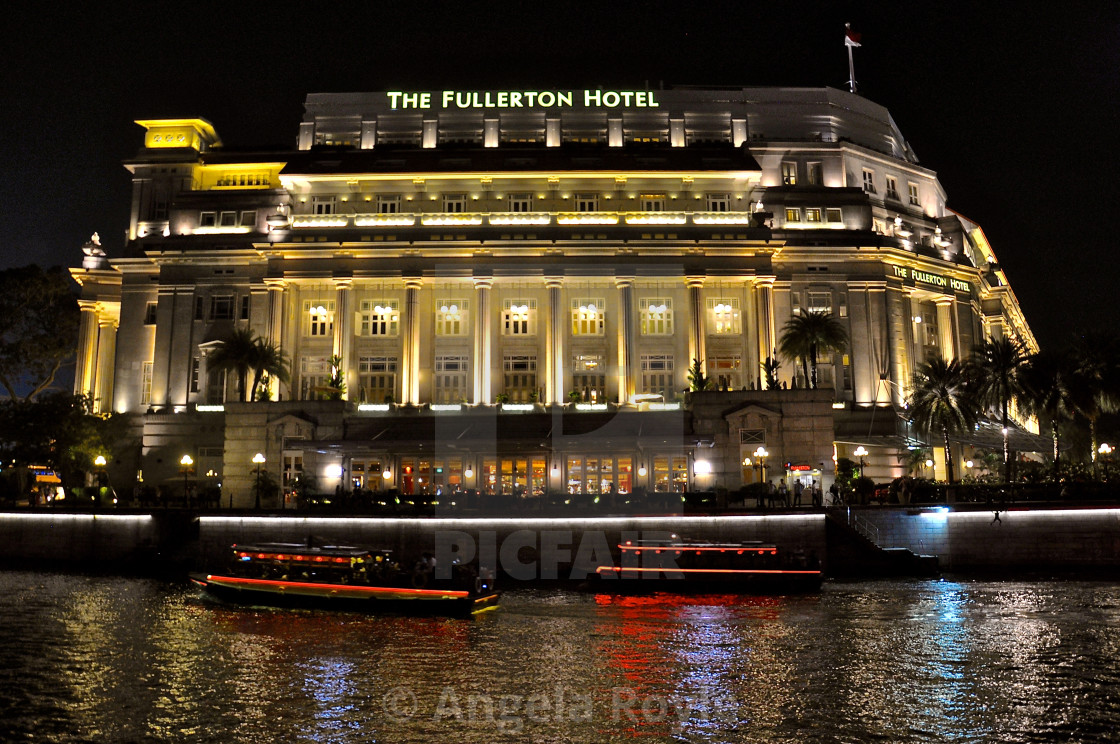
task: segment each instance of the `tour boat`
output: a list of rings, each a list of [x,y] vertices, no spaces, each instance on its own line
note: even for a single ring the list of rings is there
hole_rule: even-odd
[[[598,581],[595,591],[624,593],[657,591],[678,592],[718,592],[760,594],[805,592],[819,589],[822,579],[819,561],[800,552],[786,553],[774,545],[755,542],[723,543],[684,540],[675,538],[667,540],[627,541],[619,545],[620,565],[604,565],[597,568]]]
[[[411,570],[403,569],[392,557],[389,551],[375,551],[349,546],[310,547],[302,544],[274,543],[233,545],[233,561],[229,571],[223,574],[192,574],[190,579],[213,597],[238,604],[289,607],[307,607],[362,611],[460,615],[471,614],[497,606],[499,593],[495,590],[492,573],[484,569],[480,574],[468,566],[451,566],[451,578],[441,578],[433,558],[427,553]]]

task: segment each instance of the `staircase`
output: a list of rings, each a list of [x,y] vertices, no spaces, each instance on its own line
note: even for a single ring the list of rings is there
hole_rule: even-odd
[[[939,575],[938,557],[917,554],[904,547],[881,547],[878,527],[847,508],[839,507],[827,510],[826,535],[828,554],[828,574],[834,577],[927,577]]]

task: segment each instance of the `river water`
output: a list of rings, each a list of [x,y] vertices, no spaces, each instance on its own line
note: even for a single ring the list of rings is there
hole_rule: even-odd
[[[733,742],[1087,741],[1111,739],[1120,725],[1120,584],[1077,581],[894,581],[826,584],[818,595],[770,598],[657,596],[630,599],[518,587],[505,593],[501,608],[466,620],[369,616],[340,613],[230,608],[202,598],[190,585],[145,579],[0,572],[0,742],[441,742]]]

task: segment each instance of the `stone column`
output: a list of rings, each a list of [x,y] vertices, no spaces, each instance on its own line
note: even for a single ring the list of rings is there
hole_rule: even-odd
[[[81,313],[79,343],[77,357],[74,390],[75,395],[88,395],[92,398],[95,381],[98,327],[97,303],[89,300],[78,300]]]
[[[491,350],[492,346],[491,325],[491,297],[492,279],[488,277],[474,277],[476,292],[475,303],[476,307],[473,369],[474,367],[474,401],[476,405],[489,403],[491,399]]]
[[[419,405],[419,366],[420,320],[418,316],[418,295],[423,280],[418,277],[405,278],[406,291],[403,317],[402,402],[407,405]]]
[[[633,276],[618,276],[615,281],[618,290],[619,310],[618,337],[618,402],[623,405],[630,401],[635,391],[635,382],[633,370],[634,361],[634,332],[632,286]]]
[[[341,359],[340,367],[346,388],[343,399],[350,399],[353,388],[353,382],[351,353],[353,330],[353,316],[351,304],[352,294],[352,280],[348,278],[335,278],[336,296],[336,309],[334,327],[332,353]]]
[[[546,330],[546,358],[545,403],[562,404],[564,400],[564,342],[566,326],[561,292],[562,278],[556,276],[544,278],[548,289],[550,314]]]
[[[701,293],[705,278],[704,276],[697,275],[685,277],[686,285],[688,289],[689,305],[689,357],[687,365],[690,371],[694,360],[698,360],[702,365],[706,364],[706,347],[705,316]]]
[[[759,276],[754,279],[757,306],[756,311],[758,327],[758,350],[760,365],[769,357],[774,357],[775,337],[773,301],[773,284],[777,277],[772,276]],[[764,376],[760,375],[762,387],[766,386]]]
[[[115,319],[103,316],[99,319],[96,358],[96,375],[93,399],[94,413],[107,413],[112,412],[112,404],[115,355],[115,341],[117,326]]]
[[[950,297],[943,297],[935,299],[938,327],[939,345],[942,356],[945,361],[950,361],[957,357],[958,351],[956,347],[952,313],[954,299]]]

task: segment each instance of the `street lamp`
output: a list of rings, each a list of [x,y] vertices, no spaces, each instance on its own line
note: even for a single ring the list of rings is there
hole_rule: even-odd
[[[262,453],[258,452],[253,456],[252,460],[256,465],[256,483],[254,509],[259,511],[261,507],[260,490],[261,465],[266,462],[266,458]]]
[[[103,480],[108,480],[104,478],[107,461],[103,455],[97,455],[93,462],[96,469],[96,477],[97,481],[95,494],[93,499],[95,507],[100,505],[102,490]]]
[[[766,482],[765,465],[765,459],[769,454],[767,450],[762,446],[759,446],[753,454],[758,464],[761,474],[760,482]]]
[[[865,457],[870,453],[860,444],[853,453],[855,456],[859,458],[860,466],[860,474],[861,478],[864,477],[865,461]]]
[[[1112,453],[1114,448],[1109,443],[1101,443],[1098,449],[1098,452],[1103,465],[1105,480],[1108,480],[1108,463],[1109,457]]]
[[[193,458],[190,455],[186,454],[181,458],[180,463],[184,479],[184,494],[186,506],[189,509],[191,505],[188,477],[194,464]]]

